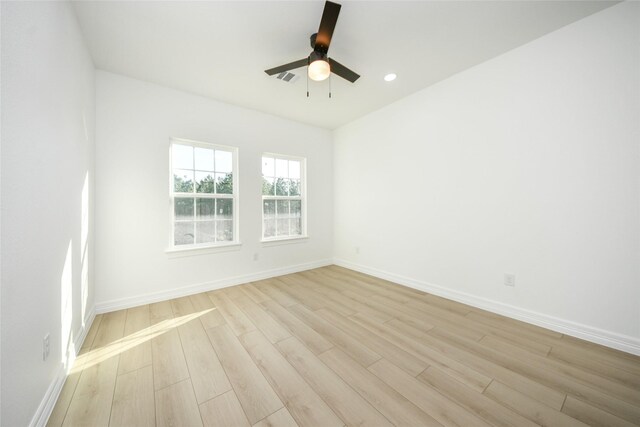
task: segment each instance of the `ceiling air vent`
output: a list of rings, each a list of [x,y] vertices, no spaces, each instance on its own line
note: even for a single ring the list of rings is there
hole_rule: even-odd
[[[293,83],[299,79],[299,75],[297,75],[287,71],[280,73],[275,77],[278,79],[288,83]]]

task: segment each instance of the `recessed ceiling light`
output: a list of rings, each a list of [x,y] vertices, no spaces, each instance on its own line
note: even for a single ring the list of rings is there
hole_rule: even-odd
[[[384,80],[388,82],[395,80],[397,76],[395,73],[390,73],[384,76]]]

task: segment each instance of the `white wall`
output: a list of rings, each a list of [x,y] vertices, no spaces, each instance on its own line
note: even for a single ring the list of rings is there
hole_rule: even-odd
[[[47,411],[38,405],[52,402],[43,400],[63,376],[61,361],[69,346],[64,343],[77,344],[83,333],[83,317],[90,317],[93,304],[92,259],[93,224],[83,214],[83,207],[90,220],[92,215],[95,102],[94,67],[83,42],[71,4],[59,2],[2,2],[2,82],[1,180],[2,290],[2,426],[25,426]],[[50,333],[51,350],[48,360],[42,360],[42,343],[45,333]],[[87,175],[89,179],[86,192],[87,199],[83,202],[83,189]]]
[[[332,148],[330,131],[320,129],[106,72],[97,71],[96,184],[96,225],[97,237],[96,298],[98,310],[106,310],[205,289],[217,285],[241,282],[265,275],[276,275],[296,266],[307,267],[328,262],[332,255]],[[169,214],[169,165],[168,150],[170,137],[176,137],[239,147],[240,237],[242,245],[234,250],[180,257],[165,253],[170,241]],[[261,235],[261,156],[264,151],[306,157],[308,180],[308,229],[309,239],[292,244],[268,246],[259,243]],[[252,260],[255,253],[260,257],[257,261]]]
[[[338,129],[335,133],[335,254],[338,262],[488,308],[634,352],[640,352],[640,48],[640,3],[628,2],[610,8],[468,70]],[[503,286],[504,272],[516,274],[516,288]]]

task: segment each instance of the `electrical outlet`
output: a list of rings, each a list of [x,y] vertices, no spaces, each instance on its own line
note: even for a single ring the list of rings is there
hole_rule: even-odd
[[[505,273],[504,276],[504,285],[507,286],[511,287],[515,287],[515,274]]]
[[[50,334],[48,333],[44,336],[43,341],[43,361],[44,361],[48,358],[50,351]]]

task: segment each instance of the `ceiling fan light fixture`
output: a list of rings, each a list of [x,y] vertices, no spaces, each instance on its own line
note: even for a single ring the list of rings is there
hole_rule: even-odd
[[[317,59],[309,64],[308,69],[308,74],[309,78],[315,81],[322,81],[328,78],[331,72],[329,63],[324,59]]]

